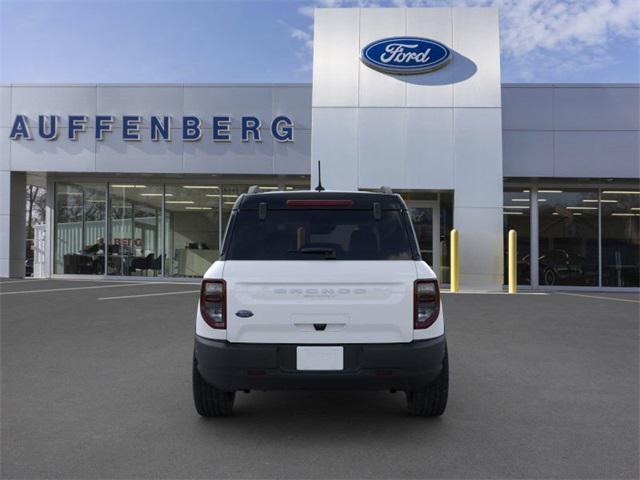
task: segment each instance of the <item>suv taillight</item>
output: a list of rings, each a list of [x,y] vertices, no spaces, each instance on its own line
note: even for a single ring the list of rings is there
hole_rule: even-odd
[[[414,329],[425,329],[432,325],[438,317],[440,306],[440,297],[439,288],[437,280],[416,280],[414,284]]]
[[[202,283],[200,299],[200,311],[203,318],[208,325],[215,329],[226,329],[226,282],[223,280],[211,280],[205,279]]]

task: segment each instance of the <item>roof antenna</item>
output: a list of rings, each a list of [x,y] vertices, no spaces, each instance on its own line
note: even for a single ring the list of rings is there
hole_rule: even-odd
[[[320,161],[318,161],[318,184],[316,188],[315,189],[316,191],[321,192],[325,190],[321,183],[321,168]]]

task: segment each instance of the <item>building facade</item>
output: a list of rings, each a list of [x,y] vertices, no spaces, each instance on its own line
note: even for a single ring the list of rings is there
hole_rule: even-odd
[[[111,277],[199,278],[217,256],[227,218],[236,197],[253,184],[275,189],[305,189],[317,182],[317,160],[322,162],[322,182],[329,189],[372,189],[385,185],[401,193],[410,207],[422,252],[445,285],[449,280],[449,231],[455,227],[461,235],[461,288],[500,289],[504,282],[504,233],[513,227],[518,233],[518,283],[535,288],[639,288],[640,266],[640,85],[501,84],[497,10],[493,9],[410,9],[322,9],[316,11],[313,84],[245,85],[112,85],[3,85],[0,93],[0,277],[24,275],[25,239],[25,184],[47,186],[47,218],[43,251],[43,275],[94,275]],[[410,75],[376,70],[361,59],[364,49],[378,40],[426,38],[447,47],[450,55],[438,69]]]

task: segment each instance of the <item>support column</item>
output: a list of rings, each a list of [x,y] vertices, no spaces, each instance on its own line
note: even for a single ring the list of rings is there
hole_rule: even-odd
[[[504,282],[503,257],[504,253],[503,244],[503,226],[502,209],[498,207],[455,207],[454,212],[454,226],[459,232],[460,290],[478,290],[501,291]]]
[[[503,196],[502,159],[501,108],[456,108],[454,112],[454,122],[455,142],[454,146],[455,162],[454,227],[459,232],[460,290],[482,290],[501,291],[504,282],[503,259],[503,212],[502,208]]]
[[[14,277],[19,278],[24,277],[25,271],[26,245],[26,220],[25,216],[26,204],[26,173],[20,172],[0,171],[0,278]]]
[[[530,226],[530,270],[531,286],[534,290],[539,287],[539,266],[538,262],[539,254],[539,249],[538,210],[539,206],[538,197],[538,189],[537,184],[531,186],[530,193],[531,191]]]

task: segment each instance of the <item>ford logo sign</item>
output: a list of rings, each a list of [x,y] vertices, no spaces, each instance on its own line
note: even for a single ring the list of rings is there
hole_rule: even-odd
[[[405,75],[429,72],[444,66],[451,60],[451,52],[445,45],[436,41],[418,37],[392,37],[375,41],[364,47],[361,52],[361,61],[368,66],[381,72]]]
[[[240,317],[241,318],[248,318],[253,316],[253,312],[249,310],[240,310],[236,312],[236,316]]]

